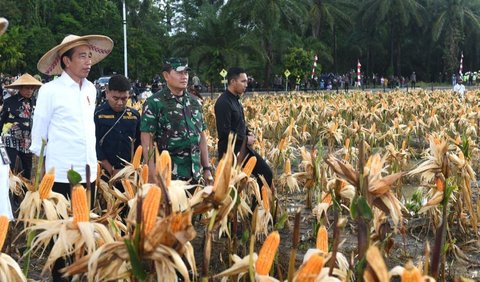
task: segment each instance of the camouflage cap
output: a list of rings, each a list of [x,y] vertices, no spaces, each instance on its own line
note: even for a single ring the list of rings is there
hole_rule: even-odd
[[[169,71],[173,69],[174,70],[178,72],[191,70],[190,66],[189,68],[188,65],[188,59],[184,58],[168,58],[164,63],[163,67],[163,71]]]

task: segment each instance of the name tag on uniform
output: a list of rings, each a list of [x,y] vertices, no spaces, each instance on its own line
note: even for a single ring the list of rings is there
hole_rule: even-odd
[[[0,147],[0,154],[2,161],[4,165],[9,165],[11,162],[8,156],[5,145],[3,144],[1,144]]]

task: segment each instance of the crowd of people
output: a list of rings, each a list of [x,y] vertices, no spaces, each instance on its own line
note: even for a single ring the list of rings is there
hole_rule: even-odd
[[[89,185],[94,197],[98,162],[107,176],[112,177],[130,161],[137,146],[142,145],[144,154],[144,162],[150,166],[149,182],[154,183],[158,181],[155,168],[155,148],[168,151],[172,160],[172,179],[188,181],[192,184],[213,185],[213,179],[203,114],[201,97],[196,96],[201,88],[199,77],[195,75],[189,92],[189,71],[188,60],[181,58],[170,58],[164,62],[161,74],[165,83],[153,91],[144,101],[142,115],[134,109],[127,106],[127,102],[135,93],[128,78],[119,74],[111,76],[103,90],[87,79],[92,66],[107,57],[113,48],[113,42],[108,36],[90,35],[83,36],[69,35],[40,58],[36,67],[45,76],[56,76],[52,80],[44,83],[26,73],[15,79],[3,79],[2,92],[7,91],[10,97],[5,97],[0,114],[0,125],[3,129],[0,153],[3,161],[0,170],[0,182],[8,181],[8,168],[28,179],[32,178],[32,156],[39,156],[44,152],[45,159],[43,172],[55,168],[55,178],[52,190],[70,199],[71,188],[66,172],[72,168],[80,174],[82,185]],[[227,89],[214,106],[217,117],[219,159],[225,154],[229,133],[236,134],[235,154],[242,152],[243,161],[254,156],[258,159],[252,174],[258,178],[261,174],[272,185],[272,172],[264,159],[250,147],[256,141],[253,132],[248,129],[240,99],[248,85],[247,73],[242,68],[234,67],[227,71]],[[52,270],[52,281],[65,281],[59,271],[67,262],[63,259],[57,259]],[[9,196],[0,198],[0,211],[13,219]],[[8,194],[8,185],[0,185],[7,188],[2,196]]]

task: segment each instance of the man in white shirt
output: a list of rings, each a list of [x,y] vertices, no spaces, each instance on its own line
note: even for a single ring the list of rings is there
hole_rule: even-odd
[[[465,94],[466,90],[464,84],[463,86],[463,81],[461,77],[460,76],[457,80],[457,82],[454,87],[453,90],[455,94],[459,95],[460,100],[463,101],[464,101],[465,97]]]
[[[31,151],[36,155],[40,155],[43,140],[48,141],[45,150],[45,169],[48,170],[54,166],[56,172],[54,185],[52,190],[70,198],[70,186],[67,176],[67,171],[72,168],[82,176],[82,183],[87,183],[86,172],[86,165],[90,166],[90,176],[91,190],[94,191],[94,185],[97,173],[96,143],[95,132],[94,115],[96,96],[96,87],[86,79],[90,71],[91,66],[105,58],[111,51],[113,47],[113,42],[109,37],[98,35],[78,36],[69,34],[61,43],[47,52],[39,61],[37,65],[38,70],[47,75],[62,75],[56,79],[45,84],[40,88],[33,118],[32,139]],[[58,271],[66,262],[58,259],[52,270],[52,277],[54,281],[63,281],[61,275]]]

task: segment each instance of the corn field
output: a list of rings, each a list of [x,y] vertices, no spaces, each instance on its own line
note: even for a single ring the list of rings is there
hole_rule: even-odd
[[[171,179],[171,160],[167,152],[155,152],[158,183],[148,183],[148,166],[141,161],[142,147],[138,148],[129,164],[107,183],[97,176],[97,196],[91,199],[88,187],[72,182],[72,200],[51,191],[55,174],[53,169],[36,181],[30,182],[16,175],[11,175],[11,192],[21,199],[16,222],[11,223],[0,217],[0,247],[6,242],[0,255],[0,281],[48,280],[51,266],[58,258],[67,257],[73,261],[61,271],[75,281],[238,281],[473,281],[480,278],[480,206],[477,176],[479,165],[478,135],[480,116],[479,93],[469,92],[463,103],[449,91],[419,91],[395,91],[386,93],[354,92],[343,94],[290,92],[286,94],[254,95],[242,99],[248,125],[258,138],[254,147],[269,163],[274,173],[274,187],[259,186],[251,174],[255,159],[246,164],[238,163],[232,152],[233,135],[225,157],[216,160],[215,100],[204,100],[204,115],[208,128],[208,144],[215,177],[213,186],[190,185],[186,182]],[[41,263],[41,274],[32,272],[32,259]],[[125,193],[119,190],[115,183],[122,183]]]

